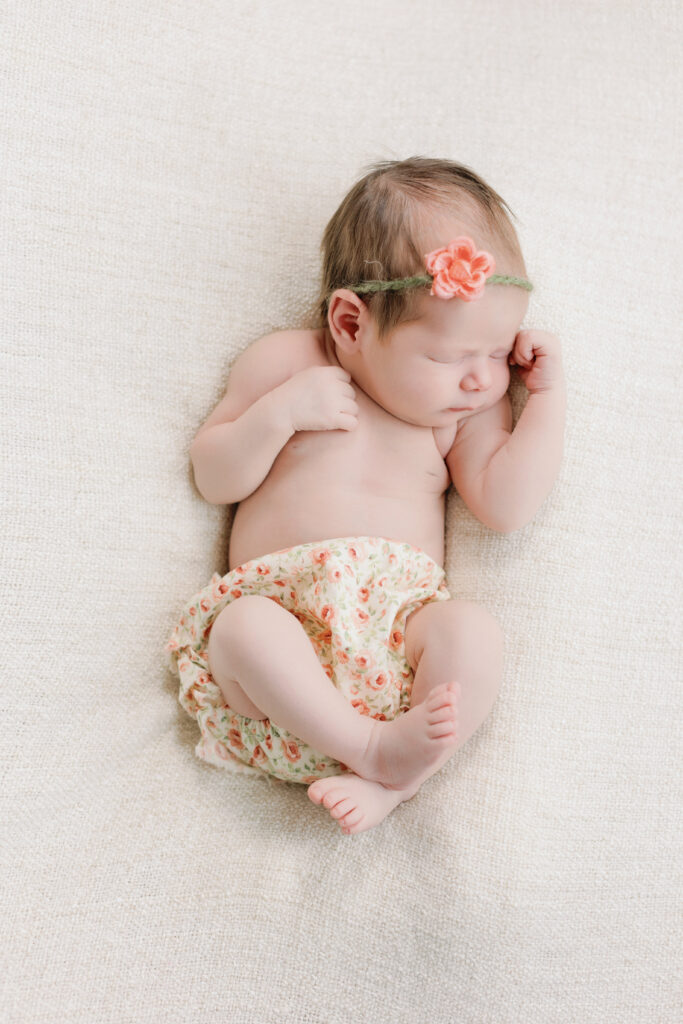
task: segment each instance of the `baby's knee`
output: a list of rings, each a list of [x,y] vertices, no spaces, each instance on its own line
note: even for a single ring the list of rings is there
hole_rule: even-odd
[[[264,618],[270,614],[270,608],[275,604],[270,599],[257,595],[245,595],[234,600],[224,607],[213,622],[210,635],[210,641],[215,646],[216,642],[224,641],[233,646],[240,643],[251,644],[256,640],[263,637]]]
[[[453,599],[434,606],[435,615],[431,623],[431,633],[442,640],[446,638],[456,647],[469,646],[485,647],[495,651],[502,650],[503,634],[500,625],[491,613],[480,603],[465,600]]]
[[[460,601],[456,616],[458,632],[462,635],[474,636],[482,643],[490,644],[494,650],[502,650],[503,642],[503,632],[496,618],[480,603],[468,601]]]

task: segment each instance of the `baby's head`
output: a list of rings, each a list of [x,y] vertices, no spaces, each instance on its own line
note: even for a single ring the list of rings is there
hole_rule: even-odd
[[[502,198],[473,171],[462,165],[447,160],[416,157],[400,161],[387,161],[376,164],[350,190],[327,225],[322,239],[323,267],[319,312],[322,324],[326,324],[330,296],[337,289],[375,279],[394,280],[425,272],[425,253],[448,244],[451,239],[442,237],[434,246],[434,228],[445,219],[460,223],[463,229],[458,233],[471,236],[479,248],[490,252],[496,257],[496,271],[501,274],[527,275],[517,235],[509,216],[511,212]],[[382,291],[363,298],[377,325],[378,339],[386,343],[392,329],[402,321],[410,317],[420,293],[414,289],[403,291]]]
[[[490,284],[476,300],[438,298],[425,286],[367,293],[359,287],[370,280],[393,281],[426,274],[425,256],[465,235],[495,259],[495,274],[526,279],[526,268],[508,207],[499,195],[469,168],[446,160],[418,158],[377,163],[347,194],[325,229],[322,243],[323,267],[319,306],[320,326],[330,333],[341,361],[372,398],[407,421],[438,426],[454,420],[453,408],[478,411],[498,400],[507,389],[510,374],[507,359],[528,304],[528,292],[520,287]],[[433,363],[446,365],[441,365],[436,377]],[[417,386],[422,400],[416,402]]]

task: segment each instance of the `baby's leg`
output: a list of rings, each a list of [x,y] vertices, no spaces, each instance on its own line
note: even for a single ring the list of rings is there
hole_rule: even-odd
[[[208,657],[211,674],[222,691],[229,706],[245,695],[260,717],[266,717],[323,754],[333,757],[363,777],[381,781],[395,789],[401,789],[441,757],[452,736],[454,710],[445,687],[435,689],[420,706],[390,722],[380,722],[357,712],[326,675],[302,626],[292,614],[269,598],[253,595],[239,598],[227,605],[218,615],[209,634]]]
[[[411,708],[424,701],[433,688],[448,680],[458,680],[461,690],[458,715],[459,723],[457,749],[469,739],[487,717],[496,699],[502,679],[503,667],[503,637],[499,624],[481,604],[460,600],[428,603],[409,616],[405,632],[406,657],[415,674],[411,698]]]
[[[399,803],[409,799],[426,779],[435,773],[469,738],[485,720],[495,700],[502,676],[502,633],[494,618],[480,605],[464,601],[452,600],[427,604],[409,616],[405,630],[406,658],[415,673],[412,692],[411,709],[431,699],[434,692],[442,692],[445,683],[451,682],[450,691],[457,696],[457,729],[450,742],[445,745],[440,758],[433,762],[402,791],[390,790],[376,782],[343,775],[320,780],[309,786],[308,794],[314,802],[323,804],[340,823],[345,832],[356,833],[376,825]]]

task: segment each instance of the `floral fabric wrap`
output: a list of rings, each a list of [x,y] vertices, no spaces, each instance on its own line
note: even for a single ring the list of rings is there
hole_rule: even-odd
[[[248,594],[269,597],[298,618],[327,675],[360,714],[387,721],[410,708],[413,674],[405,656],[404,634],[407,616],[427,602],[450,599],[443,569],[423,551],[407,543],[374,537],[349,537],[300,545],[249,561],[222,576],[214,574],[209,584],[188,602],[166,647],[171,669],[180,676],[179,702],[198,723],[202,736],[194,751],[198,757],[214,765],[263,772],[289,782],[306,783],[347,770],[344,765],[316,750],[268,719],[256,720],[231,711],[208,670],[207,647],[211,625],[225,605]]]

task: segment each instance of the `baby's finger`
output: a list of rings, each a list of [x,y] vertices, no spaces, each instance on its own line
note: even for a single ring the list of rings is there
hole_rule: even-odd
[[[358,417],[350,413],[340,412],[338,418],[338,429],[353,430],[358,426]]]
[[[533,355],[533,348],[528,343],[518,342],[515,347],[514,352],[515,362],[519,365],[526,366],[530,365]]]

